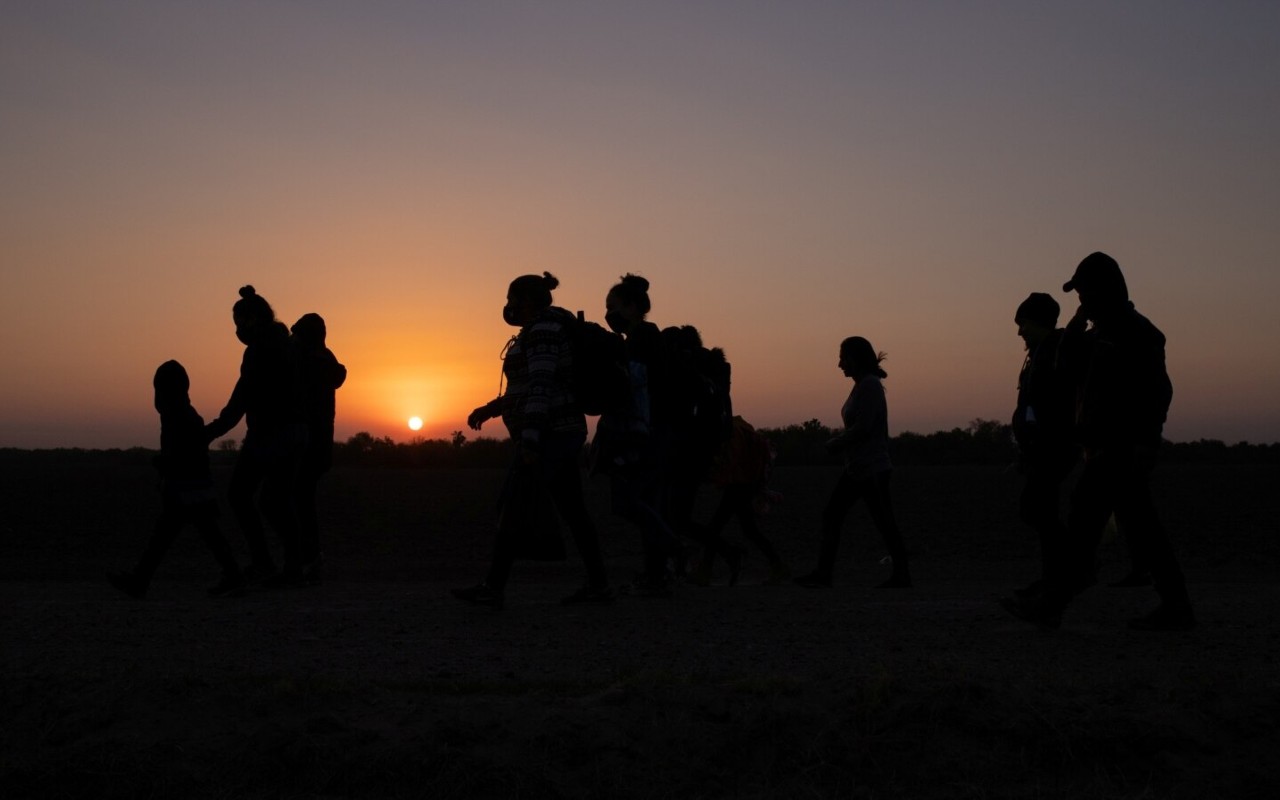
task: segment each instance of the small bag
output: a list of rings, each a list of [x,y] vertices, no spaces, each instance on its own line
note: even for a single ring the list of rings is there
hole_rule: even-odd
[[[515,559],[545,561],[566,560],[566,551],[560,529],[560,522],[542,470],[536,465],[519,465],[513,467],[508,476],[499,505],[498,540]]]

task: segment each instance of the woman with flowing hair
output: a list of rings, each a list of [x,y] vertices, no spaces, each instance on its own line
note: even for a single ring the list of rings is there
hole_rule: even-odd
[[[882,380],[888,376],[881,366],[886,354],[875,351],[867,339],[855,336],[845,339],[840,346],[838,366],[845,376],[853,380],[854,386],[841,411],[844,430],[826,444],[829,452],[842,454],[845,466],[823,512],[821,545],[817,569],[794,580],[798,585],[810,588],[830,587],[843,523],[849,511],[860,500],[865,500],[873,521],[883,537],[892,560],[893,574],[877,588],[905,588],[911,585],[907,553],[893,511],[890,496],[891,463],[888,450],[889,441],[886,398]]]

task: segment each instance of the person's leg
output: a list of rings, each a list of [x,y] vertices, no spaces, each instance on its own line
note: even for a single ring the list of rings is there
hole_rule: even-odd
[[[166,494],[162,501],[162,510],[151,535],[135,567],[131,573],[140,595],[145,593],[160,563],[179,533],[184,522],[184,518],[181,506],[176,497],[171,497]]]
[[[549,443],[545,454],[548,486],[557,510],[568,526],[585,568],[587,586],[602,589],[607,587],[607,577],[600,545],[597,529],[586,508],[578,459],[584,440],[577,436],[562,436]]]
[[[1028,469],[1019,504],[1019,518],[1037,534],[1040,546],[1041,570],[1040,581],[1047,579],[1052,569],[1052,565],[1061,559],[1060,551],[1065,541],[1065,526],[1061,519],[1059,505],[1060,482],[1043,465],[1032,465]]]
[[[871,485],[867,495],[868,508],[873,521],[883,538],[892,562],[892,575],[888,580],[880,584],[881,588],[905,588],[911,585],[908,554],[893,510],[890,488],[891,478],[891,470],[886,470],[876,474],[870,481]]]
[[[652,466],[638,464],[632,466],[624,473],[611,475],[612,506],[613,512],[640,528],[644,555],[643,573],[645,582],[664,582],[667,561],[678,554],[677,540],[659,511],[660,486],[660,476]]]
[[[276,568],[265,538],[265,533],[256,497],[265,473],[262,454],[251,441],[246,440],[233,468],[228,491],[228,500],[234,516],[248,546],[252,567],[260,579],[274,574]]]
[[[261,512],[273,529],[283,548],[285,579],[300,578],[302,565],[297,514],[296,497],[298,462],[295,453],[283,446],[271,453],[266,461],[260,498]]]
[[[217,519],[217,506],[211,503],[190,510],[191,519],[202,539],[213,555],[221,570],[220,580],[207,591],[212,596],[217,597],[239,593],[245,586],[245,581],[238,563],[229,544],[221,532]]]
[[[1115,518],[1127,537],[1132,537],[1133,548],[1140,562],[1149,565],[1153,583],[1161,601],[1160,607],[1152,614],[1131,623],[1133,627],[1160,629],[1185,629],[1194,625],[1194,617],[1183,574],[1174,550],[1152,501],[1150,490],[1150,476],[1154,463],[1154,455],[1139,453],[1134,455],[1123,476],[1116,500]]]
[[[304,565],[314,565],[319,560],[319,527],[317,507],[318,482],[325,471],[317,453],[312,451],[310,445],[299,466],[294,494],[295,504],[295,516],[297,525],[299,558]]]
[[[808,586],[827,586],[831,584],[843,522],[849,511],[867,490],[867,481],[854,478],[846,471],[842,471],[840,478],[830,494],[822,514],[821,541],[817,568],[811,573],[796,579],[797,583]]]
[[[759,526],[759,520],[754,504],[756,488],[746,484],[733,484],[726,488],[726,493],[729,498],[744,539],[756,547],[764,555],[770,566],[770,576],[766,582],[770,585],[775,585],[789,579],[788,571],[775,547],[762,533]]]
[[[730,566],[730,584],[734,584],[741,566],[743,549],[730,544],[722,538],[722,533],[729,520],[739,511],[732,484],[724,488],[709,522],[701,528],[698,538],[703,548],[694,567],[690,572],[690,581],[696,584],[705,586],[710,585],[712,568],[716,554],[721,555]]]
[[[239,576],[241,569],[227,540],[222,534],[219,524],[216,504],[209,501],[188,509],[188,514],[202,539],[213,555],[224,576]]]
[[[1060,623],[1061,615],[1073,597],[1095,581],[1097,548],[1108,520],[1113,512],[1116,494],[1117,476],[1113,457],[1098,455],[1087,460],[1071,495],[1064,543],[1059,561],[1050,565],[1051,570],[1044,592],[1037,602],[1034,613],[1044,625],[1055,627]]]

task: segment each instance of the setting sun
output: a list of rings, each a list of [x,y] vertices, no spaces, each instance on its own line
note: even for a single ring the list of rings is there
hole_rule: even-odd
[[[417,416],[413,416],[408,419],[408,427],[414,431],[418,431],[422,429],[423,425],[423,420]]]

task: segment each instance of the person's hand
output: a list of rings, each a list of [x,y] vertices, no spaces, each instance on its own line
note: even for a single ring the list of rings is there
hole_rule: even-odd
[[[1083,333],[1087,328],[1089,320],[1089,315],[1083,303],[1078,308],[1073,317],[1066,325],[1066,331],[1073,333]]]
[[[488,412],[487,408],[482,406],[472,411],[467,420],[468,426],[473,430],[479,431],[485,421],[491,418],[491,414]]]

